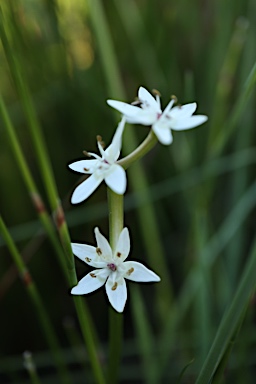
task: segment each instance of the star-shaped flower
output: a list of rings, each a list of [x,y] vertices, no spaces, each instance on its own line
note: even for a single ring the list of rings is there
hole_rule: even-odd
[[[98,228],[95,228],[95,234],[97,247],[82,244],[72,243],[73,254],[89,265],[98,269],[92,271],[79,281],[77,286],[73,287],[70,293],[77,295],[87,294],[96,290],[106,283],[106,292],[109,300],[114,309],[118,312],[123,312],[127,297],[127,291],[125,279],[131,280],[137,282],[157,282],[161,280],[157,275],[142,264],[134,261],[125,261],[130,251],[130,240],[128,228],[124,228],[121,232],[115,250],[112,250],[106,238],[100,233]]]
[[[171,130],[179,131],[193,128],[205,122],[208,118],[204,115],[200,115],[192,116],[196,109],[197,105],[196,103],[192,103],[172,108],[175,101],[174,99],[171,100],[163,112],[162,112],[159,94],[157,94],[155,99],[144,87],[140,87],[138,93],[138,100],[139,106],[128,104],[120,101],[112,100],[107,100],[107,103],[112,107],[116,109],[124,115],[128,123],[147,125],[151,125],[154,132],[160,142],[166,145],[171,144],[173,140]]]
[[[91,174],[91,176],[81,183],[74,191],[71,198],[71,203],[76,204],[85,200],[93,193],[104,179],[108,187],[118,194],[125,194],[127,180],[126,179],[126,174],[122,166],[116,164],[116,161],[120,155],[122,136],[125,124],[125,118],[123,117],[117,128],[111,144],[104,150],[99,140],[98,141],[98,146],[101,156],[90,152],[87,154],[95,159],[84,160],[80,160],[70,164],[69,167],[76,172],[87,174]]]

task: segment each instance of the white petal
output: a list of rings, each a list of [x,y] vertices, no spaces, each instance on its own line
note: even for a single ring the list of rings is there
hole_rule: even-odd
[[[68,165],[72,170],[81,173],[86,173],[84,174],[92,173],[92,168],[93,170],[95,166],[98,161],[99,160],[81,160],[77,161]]]
[[[143,108],[138,108],[138,111],[136,115],[132,116],[126,116],[126,119],[128,123],[135,124],[141,124],[147,126],[149,126],[155,123],[156,120],[157,122],[158,116],[158,112],[151,108],[141,109]]]
[[[97,257],[96,248],[92,246],[84,244],[76,243],[71,243],[72,250],[73,254],[79,258],[81,260],[85,262],[88,262],[84,259],[87,257],[91,259],[95,259]]]
[[[130,250],[130,240],[128,228],[123,228],[123,229],[120,234],[119,237],[114,255],[119,261],[123,261],[128,257]]]
[[[110,260],[108,261],[112,261],[112,250],[107,240],[100,232],[97,226],[94,230],[97,244],[98,254],[101,252],[103,258],[108,259]]]
[[[117,282],[113,277],[113,274],[111,274],[108,279],[106,285],[106,292],[111,305],[118,312],[123,312],[124,308],[127,298],[127,290],[125,281],[123,278],[119,278]]]
[[[89,273],[83,278],[78,282],[78,285],[72,288],[71,293],[72,294],[78,295],[87,294],[96,290],[102,286],[103,286],[105,282],[111,271],[107,268],[104,269],[96,270],[95,270]]]
[[[162,125],[160,122],[153,125],[152,128],[160,143],[165,144],[163,145],[168,145],[172,143],[173,139],[171,131],[168,127],[164,127],[164,129]]]
[[[113,137],[111,145],[105,150],[104,157],[110,164],[114,163],[118,158],[119,157],[122,144],[122,135],[124,130],[126,119],[125,121],[125,117],[123,117],[117,128],[115,133]]]
[[[208,118],[208,117],[204,115],[196,115],[183,119],[175,119],[171,120],[171,129],[179,131],[179,130],[183,130],[190,129],[202,124],[209,119]]]
[[[71,202],[72,204],[76,204],[81,202],[85,200],[93,193],[103,180],[103,175],[101,178],[101,176],[96,178],[94,174],[93,174],[89,177],[78,186],[74,191],[71,198]]]
[[[121,195],[125,193],[127,183],[125,170],[121,166],[117,164],[113,164],[109,173],[105,178],[105,181],[109,188],[115,192],[116,193]]]
[[[149,108],[147,109],[143,109],[139,107],[113,100],[107,100],[108,104],[123,113],[127,122],[133,124],[151,125],[156,121],[157,117],[157,112],[153,109]]]
[[[77,243],[72,243],[71,246],[72,246],[72,250],[75,256],[76,256],[81,260],[87,264],[93,267],[98,268],[102,268],[106,267],[106,262],[100,258],[97,252],[95,247],[89,245]]]
[[[112,107],[116,109],[124,115],[127,116],[133,116],[137,114],[140,109],[140,108],[123,102],[114,100],[107,100],[107,103]]]
[[[160,113],[162,112],[157,101],[156,100],[144,87],[140,87],[138,93],[139,100],[147,105],[151,108],[158,113]]]
[[[141,282],[156,282],[160,281],[160,277],[157,275],[152,271],[147,268],[142,264],[138,262],[130,261],[127,262],[124,262],[122,266],[126,271],[127,272],[123,274],[123,277],[132,281]]]
[[[197,105],[194,101],[194,103],[190,103],[182,106],[177,106],[171,109],[170,116],[173,118],[178,119],[190,117],[195,111],[197,107]]]

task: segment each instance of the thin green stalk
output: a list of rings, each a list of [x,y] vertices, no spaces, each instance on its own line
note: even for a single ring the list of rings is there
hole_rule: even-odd
[[[242,50],[244,46],[246,39],[248,27],[249,26],[248,21],[243,18],[237,20],[233,34],[231,37],[228,49],[221,69],[219,74],[219,78],[216,87],[216,93],[214,103],[213,102],[214,107],[213,112],[210,119],[210,126],[208,143],[208,147],[211,148],[212,147],[212,143],[217,136],[222,136],[223,132],[223,124],[226,119],[228,108],[229,101],[233,87],[238,64],[240,59]]]
[[[24,361],[24,365],[27,370],[30,377],[31,384],[41,384],[41,382],[38,375],[33,359],[31,352],[27,351],[26,350],[23,354]]]
[[[148,320],[147,316],[148,316],[143,299],[140,289],[137,285],[132,285],[131,289],[131,302],[133,314],[136,336],[137,334],[137,347],[141,354],[142,358],[142,363],[145,381],[145,383],[149,384],[153,384],[157,383],[156,374],[156,366],[155,361],[157,360],[154,345],[153,333]]]
[[[228,140],[233,130],[237,125],[244,110],[247,105],[248,101],[250,98],[255,87],[256,81],[256,62],[250,72],[239,97],[238,98],[226,123],[222,125],[226,128],[217,136],[217,137],[211,145],[209,153],[210,157],[216,157],[221,151],[224,147]]]
[[[42,132],[35,111],[30,93],[25,81],[20,64],[15,56],[8,39],[4,26],[4,20],[2,12],[0,12],[0,33],[4,49],[15,84],[20,97],[24,112],[26,117],[37,156],[39,165],[46,189],[51,208],[54,214],[55,221],[65,253],[70,285],[73,286],[77,284],[77,278],[75,269],[74,258],[71,247],[71,243],[67,225],[61,203],[59,198],[55,181]],[[96,333],[89,312],[85,303],[81,298],[75,297],[74,301],[79,320],[80,325],[91,362],[95,378],[99,384],[105,382],[103,374],[96,351],[94,336]]]
[[[205,260],[208,269],[212,266],[220,253],[232,238],[248,216],[256,204],[255,198],[256,190],[256,181],[247,190],[225,220],[218,230],[202,250],[202,256]],[[190,272],[186,280],[183,285],[182,291],[177,301],[177,305],[174,310],[170,310],[166,317],[166,322],[159,344],[159,350],[162,350],[163,356],[159,369],[159,373],[160,375],[168,361],[171,351],[173,347],[169,341],[170,341],[178,325],[182,320],[201,286],[201,282],[197,278],[198,274],[197,267],[194,267]]]
[[[242,276],[235,295],[229,307],[223,317],[214,341],[207,357],[197,379],[196,384],[204,384],[210,382],[220,363],[231,339],[244,316],[244,312],[248,304],[248,301],[255,288],[256,260],[256,239],[254,239],[250,254],[245,266]]]
[[[157,312],[163,322],[166,318],[166,311],[172,306],[172,284],[165,258],[165,252],[162,243],[158,225],[154,208],[150,202],[150,196],[148,183],[141,164],[137,163],[136,167],[132,167],[129,171],[131,176],[130,181],[134,191],[143,193],[143,199],[145,203],[139,206],[137,212],[143,239],[147,251],[147,255],[151,264],[155,264],[157,254],[157,273],[162,277],[162,283],[156,286],[157,300]],[[88,0],[90,14],[98,44],[99,51],[102,61],[102,65],[110,95],[117,99],[126,99],[119,68],[107,21],[104,12],[101,0]],[[136,137],[131,127],[126,132],[126,139],[123,145],[126,152],[131,153],[137,146]]]
[[[51,207],[54,207],[53,212],[58,208],[58,201],[56,198],[57,194],[57,190],[50,161],[48,157],[44,138],[38,121],[30,92],[26,83],[24,75],[20,63],[17,59],[9,41],[5,28],[5,22],[3,14],[0,8],[0,34],[3,46],[10,70],[12,76],[18,93],[19,94],[24,113],[26,117],[31,136],[33,140],[34,148],[37,154],[37,157],[44,181]]]
[[[96,332],[93,323],[91,319],[90,314],[85,301],[82,296],[74,296],[73,298],[80,326],[90,360],[94,376],[96,383],[100,384],[104,384],[105,381],[102,369],[97,352],[95,342],[96,336],[95,338]],[[69,277],[70,285],[73,286],[77,285],[77,279],[73,256],[68,230],[63,210],[60,205],[55,214],[55,219],[58,230],[60,234],[65,252],[68,255],[67,260],[67,265]]]
[[[65,332],[73,353],[77,362],[79,362],[83,370],[82,374],[85,378],[88,372],[88,365],[86,359],[86,349],[82,342],[80,334],[77,329],[75,322],[72,317],[65,317],[63,321],[63,327],[65,331]]]
[[[21,278],[23,282],[35,308],[36,315],[38,316],[39,321],[48,343],[54,359],[58,373],[61,379],[62,383],[70,384],[70,379],[61,350],[59,343],[49,317],[39,294],[30,274],[25,265],[22,259],[20,254],[15,245],[1,216],[0,217],[0,230],[8,248],[12,256],[13,260],[17,267]]]
[[[132,152],[128,155],[117,162],[118,164],[123,166],[124,169],[126,169],[136,161],[138,160],[147,154],[157,143],[158,142],[156,137],[153,131],[151,129],[148,135],[142,143]]]
[[[102,367],[99,360],[99,356],[96,349],[95,342],[95,331],[88,311],[84,304],[84,298],[80,296],[73,297],[75,304],[75,306],[80,326],[85,343],[88,353],[94,377],[95,383],[100,384],[105,384],[106,382],[104,376]]]
[[[247,307],[246,309],[242,315],[239,323],[235,331],[228,344],[225,352],[214,374],[211,384],[219,384],[223,383],[223,378],[228,361],[233,348],[238,336],[243,323],[246,316],[247,311]]]
[[[119,382],[118,378],[120,365],[122,348],[123,330],[123,313],[117,313],[111,306],[109,309],[109,357],[107,377],[107,384],[116,384]],[[119,236],[123,228],[123,195],[118,195],[108,188],[109,219],[109,238],[112,249],[115,249]]]
[[[63,257],[63,251],[58,240],[54,226],[52,222],[51,218],[47,212],[44,204],[37,188],[35,184],[30,171],[24,155],[20,145],[18,139],[1,94],[0,95],[0,111],[9,140],[13,155],[19,168],[34,206],[45,231],[47,234],[53,246],[58,258],[59,263],[66,278],[68,278],[67,270],[65,261]]]

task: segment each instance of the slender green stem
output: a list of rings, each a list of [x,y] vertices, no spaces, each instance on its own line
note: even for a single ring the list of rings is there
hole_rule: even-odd
[[[146,154],[156,145],[158,141],[153,131],[151,130],[148,135],[142,143],[132,152],[128,155],[117,162],[119,165],[123,166],[124,169],[127,169],[134,162],[138,160],[144,156]]]
[[[123,314],[118,313],[110,306],[109,313],[109,358],[107,378],[107,384],[114,384],[118,383],[118,376],[121,357],[122,342],[123,334]],[[119,236],[123,228],[123,195],[118,195],[108,188],[109,216],[109,234],[110,244],[113,250],[115,249]]]
[[[233,348],[236,340],[239,334],[241,328],[246,316],[247,312],[247,307],[246,309],[242,315],[236,330],[235,330],[234,334],[230,340],[227,347],[225,352],[215,373],[214,374],[211,384],[220,384],[223,382],[223,378],[228,361]]]
[[[18,92],[20,96],[24,112],[25,113],[37,156],[39,165],[46,189],[51,208],[54,214],[55,221],[65,253],[69,282],[71,286],[77,285],[77,278],[75,268],[74,259],[71,247],[71,243],[63,209],[59,198],[55,181],[42,132],[35,111],[30,93],[25,81],[19,61],[16,58],[7,37],[4,26],[4,20],[0,11],[0,32],[3,45],[12,75]],[[96,351],[94,336],[96,333],[85,302],[81,302],[81,298],[74,299],[79,321],[85,341],[95,377],[98,383],[104,383],[105,381]]]
[[[209,153],[210,157],[216,157],[221,151],[224,147],[228,140],[233,130],[237,125],[244,110],[250,98],[255,87],[256,81],[256,63],[255,63],[249,74],[242,91],[234,106],[229,118],[224,126],[225,126],[225,130],[220,133],[217,137],[213,143],[212,142],[211,148]]]
[[[255,287],[256,259],[256,239],[255,239],[247,262],[235,295],[229,307],[224,315],[211,348],[195,384],[204,384],[210,382],[228,347],[230,341],[236,330],[239,326],[241,321],[244,316],[244,312],[248,304],[248,301]]]
[[[61,350],[59,343],[49,317],[39,294],[30,274],[25,265],[18,250],[15,245],[1,216],[0,217],[0,230],[8,248],[17,267],[21,278],[31,299],[43,331],[52,353],[60,378],[63,383],[68,384],[71,382],[69,376]]]
[[[41,382],[38,375],[33,359],[31,352],[27,351],[26,350],[23,354],[24,361],[24,365],[27,370],[30,377],[31,384],[41,384]]]
[[[56,231],[52,222],[51,218],[47,212],[44,204],[37,188],[35,184],[30,171],[24,155],[20,145],[15,131],[3,99],[0,93],[0,111],[9,140],[13,155],[16,161],[18,167],[23,178],[28,191],[39,218],[46,232],[50,239],[58,258],[61,267],[66,278],[68,278],[67,270],[65,261],[63,257],[63,251],[56,235]]]
[[[96,332],[93,324],[91,319],[89,311],[83,297],[78,296],[74,296],[73,298],[80,326],[82,333],[87,349],[96,382],[96,383],[100,384],[104,384],[105,381],[102,369],[97,352],[95,343],[96,339]],[[67,263],[70,285],[74,287],[77,283],[77,279],[73,256],[71,246],[67,225],[65,219],[64,213],[60,205],[55,214],[55,219],[56,223],[67,257]]]
[[[157,256],[157,273],[162,277],[162,284],[157,285],[156,289],[157,299],[157,313],[161,321],[165,322],[166,316],[166,312],[172,305],[172,283],[165,257],[165,251],[162,243],[156,216],[155,210],[150,201],[150,195],[148,183],[141,163],[137,163],[137,167],[133,167],[129,170],[131,177],[130,182],[134,191],[143,193],[143,204],[139,205],[137,210],[142,236],[148,256],[149,262],[154,264]],[[100,54],[102,61],[102,66],[106,80],[109,92],[111,97],[119,98],[125,100],[126,98],[118,63],[109,28],[104,12],[101,0],[88,0],[90,10],[90,14],[98,44]],[[131,127],[126,132],[126,139],[123,145],[124,150],[130,154],[137,146],[137,142],[135,133]],[[125,168],[130,163],[130,159],[127,155],[127,164],[121,163]],[[152,135],[152,147],[153,145],[153,132]]]
[[[133,314],[137,343],[138,350],[141,352],[143,369],[145,382],[147,384],[155,384],[157,381],[156,376],[156,372],[157,366],[155,363],[156,358],[153,334],[150,322],[147,313],[144,301],[139,287],[134,284],[131,288],[131,302]]]

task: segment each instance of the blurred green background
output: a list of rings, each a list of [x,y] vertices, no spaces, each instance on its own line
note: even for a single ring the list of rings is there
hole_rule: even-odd
[[[147,181],[146,193],[136,170],[139,164],[134,164],[128,171],[128,192],[125,198],[125,224],[131,229],[132,243],[131,259],[141,260],[158,274],[158,248],[163,249],[169,282],[164,278],[160,284],[168,290],[172,284],[172,296],[167,294],[166,308],[170,299],[178,319],[171,330],[159,383],[176,383],[183,368],[192,361],[182,379],[181,383],[193,383],[206,356],[224,311],[234,293],[255,232],[255,131],[255,91],[246,87],[246,82],[255,62],[256,4],[255,0],[180,0],[111,0],[107,1],[65,0],[1,0],[2,15],[1,19],[29,90],[44,134],[60,196],[62,200],[72,241],[94,243],[93,228],[97,225],[108,238],[107,197],[104,185],[80,206],[70,206],[69,198],[80,177],[68,169],[66,164],[83,157],[82,150],[96,152],[96,135],[100,134],[108,145],[120,118],[105,102],[109,98],[132,102],[141,84],[151,91],[154,87],[161,92],[164,107],[172,94],[176,95],[180,104],[196,101],[198,105],[197,113],[209,115],[209,121],[197,129],[175,133],[173,145],[166,147],[159,144],[140,162]],[[79,335],[72,298],[51,246],[41,227],[11,150],[2,120],[0,124],[1,168],[1,213],[37,285],[65,352],[75,383],[84,383],[81,370],[68,335]],[[8,251],[0,237],[1,254],[0,261],[0,383],[28,383],[29,379],[22,365],[23,350],[32,350],[42,378],[47,383],[56,382],[45,342],[32,307]],[[48,209],[48,201],[26,119],[3,46],[0,44],[0,89],[35,181]],[[253,298],[229,361],[223,383],[253,383],[256,372],[256,355],[255,308]],[[137,327],[129,299],[125,311],[125,339],[121,371],[122,383],[147,383],[139,354]],[[162,351],[161,338],[164,321],[160,323],[155,286],[141,284],[140,288],[159,357]],[[104,290],[84,297],[88,304],[103,346],[107,343],[107,304]],[[127,126],[124,135],[123,155],[127,154],[146,137],[149,127]],[[82,263],[76,262],[79,280],[88,270]],[[100,10],[109,29],[110,39],[105,35]],[[155,256],[155,264],[148,257],[148,247]],[[201,289],[191,294],[199,280]],[[155,227],[158,231],[157,238],[160,244],[154,242]],[[143,233],[148,232],[148,245],[144,241]],[[152,214],[148,223],[147,208]]]

